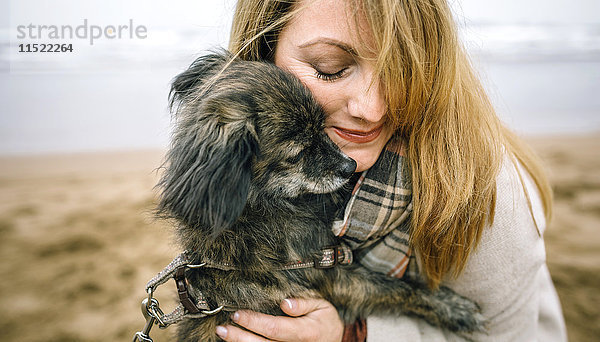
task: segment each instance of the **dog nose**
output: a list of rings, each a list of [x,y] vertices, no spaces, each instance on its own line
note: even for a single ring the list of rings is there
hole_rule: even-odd
[[[347,158],[342,164],[341,166],[339,175],[343,178],[350,178],[353,174],[355,171],[357,167],[357,162],[350,158]]]

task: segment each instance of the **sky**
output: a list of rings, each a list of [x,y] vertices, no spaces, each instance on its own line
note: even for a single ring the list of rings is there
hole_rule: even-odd
[[[170,80],[200,54],[218,46],[226,47],[236,0],[84,0],[0,0],[0,149],[0,154],[10,154],[129,148],[162,147],[168,143],[170,121],[166,105]],[[600,97],[592,95],[600,90],[600,0],[449,0],[469,50],[482,55],[481,74],[506,120],[527,133],[537,130],[542,132],[567,130],[600,129]],[[86,40],[72,40],[76,52],[51,54],[19,53],[16,46],[28,42],[16,39],[17,25],[81,25],[85,18],[89,25],[103,26],[128,24],[130,20],[147,27],[148,39],[97,40],[92,47]]]
[[[565,24],[596,24],[600,23],[600,1],[596,0],[469,0],[451,1],[453,7],[459,11],[461,7],[465,18],[470,21],[480,21],[496,23],[525,24],[538,24],[542,23]]]
[[[90,19],[110,19],[119,20],[134,18],[144,22],[173,26],[201,25],[216,26],[227,24],[235,4],[235,0],[181,0],[163,1],[131,0],[124,1],[114,0],[89,0],[85,1],[75,0],[2,0],[2,8],[11,7],[12,11],[3,10],[4,17],[0,17],[2,26],[7,26],[6,13],[11,13],[13,21],[48,22],[55,19],[64,22],[80,20],[82,15]],[[594,0],[450,0],[451,5],[460,16],[461,11],[467,21],[481,21],[503,23],[600,23],[600,1]]]
[[[216,26],[223,25],[233,11],[235,4],[235,0],[174,0],[170,1],[142,0],[129,0],[125,1],[117,0],[55,0],[51,1],[39,0],[2,0],[2,6],[9,6],[11,15],[10,20],[13,24],[20,22],[24,23],[28,22],[49,23],[53,21],[63,23],[76,23],[87,17],[90,21],[99,19],[106,20],[123,21],[133,18],[142,22],[170,26]]]
[[[226,46],[236,0],[175,0],[169,1],[127,0],[85,0],[0,0],[5,10],[0,9],[0,39],[16,45],[24,42],[16,39],[16,28],[20,25],[81,25],[85,18],[89,25],[105,26],[126,24],[132,19],[136,25],[144,25],[148,30],[148,40],[118,40],[99,42],[94,50],[85,44],[78,46],[78,54],[70,57],[28,54],[25,59],[33,63],[37,61],[57,67],[66,64],[86,63],[97,65],[107,55],[115,61],[120,59],[151,58],[179,64],[178,56],[185,58],[195,52],[218,46]],[[457,21],[463,28],[466,44],[478,48],[496,48],[497,52],[507,51],[506,40],[511,45],[517,38],[525,41],[520,47],[532,46],[530,40],[554,40],[554,49],[565,41],[567,45],[573,42],[581,47],[600,45],[598,41],[589,42],[589,31],[541,32],[535,28],[527,28],[522,25],[548,24],[553,25],[600,25],[600,0],[449,0]],[[0,45],[0,64],[3,60],[21,61],[25,55],[16,53],[16,48],[8,50]],[[481,29],[481,23],[503,25],[515,24],[519,27],[493,31]],[[14,63],[15,70],[20,66]]]

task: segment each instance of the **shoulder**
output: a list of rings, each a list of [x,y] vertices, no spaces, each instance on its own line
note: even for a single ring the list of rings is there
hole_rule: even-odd
[[[484,278],[488,272],[480,273],[485,269],[502,274],[506,268],[511,269],[529,267],[540,267],[545,261],[545,251],[542,235],[546,228],[546,222],[542,203],[536,186],[526,170],[506,157],[496,179],[496,200],[493,221],[484,231],[477,247],[473,252],[465,271],[466,275],[476,276],[468,272],[476,272]],[[510,273],[505,276],[513,275],[518,279],[518,274]],[[509,281],[512,279],[503,279]]]
[[[542,234],[546,226],[542,204],[537,189],[527,172],[519,165],[514,163],[506,156],[496,180],[497,193],[493,223],[485,229],[477,248],[473,251],[463,274],[456,279],[447,279],[446,283],[459,290],[467,291],[464,295],[469,297],[473,296],[483,299],[491,294],[502,296],[502,292],[519,290],[518,282],[522,281],[526,275],[542,266],[545,262],[545,250]],[[476,286],[467,285],[473,280],[480,284]]]
[[[506,155],[499,173],[496,179],[496,200],[494,221],[490,228],[501,227],[506,227],[503,229],[509,229],[508,224],[521,223],[518,227],[513,227],[519,229],[519,236],[527,232],[520,231],[519,227],[534,224],[535,232],[538,237],[545,231],[546,224],[543,206],[537,187],[528,172],[518,163],[513,161]]]
[[[492,224],[484,230],[481,240],[471,256],[463,273],[457,279],[447,279],[444,283],[459,293],[477,302],[480,306],[484,315],[490,320],[490,334],[499,340],[522,340],[535,337],[539,306],[539,280],[545,265],[546,254],[542,235],[546,227],[543,207],[537,188],[526,170],[506,157],[496,181],[497,191],[494,220]]]

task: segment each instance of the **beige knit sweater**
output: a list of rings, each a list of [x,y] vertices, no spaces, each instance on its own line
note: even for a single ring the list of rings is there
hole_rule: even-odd
[[[484,231],[478,247],[471,256],[464,272],[457,279],[448,279],[442,283],[452,288],[457,292],[479,303],[485,316],[488,320],[487,334],[477,333],[469,337],[476,341],[514,342],[523,341],[566,341],[566,331],[559,300],[551,280],[545,261],[546,256],[543,238],[538,234],[520,181],[514,165],[507,159],[497,179],[497,195],[496,212],[493,224]],[[432,327],[423,320],[402,316],[400,317],[369,317],[367,321],[367,342],[408,341],[412,342],[461,341],[465,339],[452,333]],[[519,168],[524,179],[526,188],[531,198],[534,217],[542,234],[546,227],[542,206],[535,185],[523,169]]]

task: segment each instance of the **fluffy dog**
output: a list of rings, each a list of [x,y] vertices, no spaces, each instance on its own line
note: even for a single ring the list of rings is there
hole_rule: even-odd
[[[481,330],[483,320],[476,304],[444,287],[432,292],[422,283],[411,283],[366,270],[357,264],[321,269],[313,267],[296,269],[285,267],[296,262],[318,259],[323,247],[340,244],[330,229],[336,212],[342,208],[349,189],[344,186],[355,170],[356,163],[340,151],[324,132],[325,114],[307,89],[295,77],[269,63],[240,61],[224,52],[198,58],[189,68],[174,79],[171,91],[171,105],[174,109],[175,129],[160,183],[159,213],[178,222],[177,235],[183,248],[189,252],[195,264],[208,263],[206,267],[187,270],[185,274],[191,296],[202,296],[212,309],[222,305],[232,310],[240,308],[281,315],[279,304],[288,297],[321,297],[334,304],[344,322],[349,322],[374,314],[407,314],[423,318],[431,324],[459,332]],[[230,323],[230,313],[225,310],[204,318],[187,319],[180,324],[179,340],[216,341],[215,325]]]

